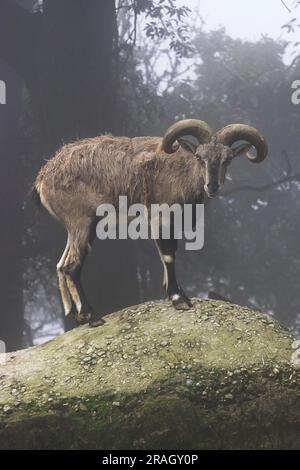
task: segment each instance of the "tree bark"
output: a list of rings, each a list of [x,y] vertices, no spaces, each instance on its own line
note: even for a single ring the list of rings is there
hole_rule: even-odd
[[[295,449],[300,447],[300,345],[284,327],[266,315],[227,303],[194,299],[194,308],[184,314],[175,310],[165,301],[145,303],[107,316],[105,325],[96,329],[81,327],[41,346],[0,357],[2,364],[0,368],[0,449],[256,449]]]
[[[88,6],[86,0],[44,0],[43,14],[32,14],[11,0],[0,0],[0,56],[15,69],[17,73],[25,82],[36,109],[36,125],[41,136],[40,151],[40,164],[26,170],[30,177],[30,181],[34,179],[33,171],[44,162],[44,157],[49,157],[64,143],[78,138],[98,135],[108,131],[113,132],[120,118],[115,111],[115,103],[117,95],[116,58],[116,25],[115,2],[111,0],[89,0]],[[115,283],[125,287],[120,298],[123,306],[139,301],[138,282],[132,253],[128,249],[122,252],[123,262],[128,270],[121,276],[118,267],[115,273],[115,282],[109,283],[105,275],[100,289],[108,294],[106,299],[98,295],[99,283],[95,288],[93,296],[97,301],[95,307],[96,313],[105,313],[119,306],[112,302],[115,297]],[[51,245],[59,245],[63,251],[64,240],[58,235],[53,222],[49,221],[50,245],[47,253],[40,253],[50,257]],[[117,253],[121,251],[121,245],[117,240],[113,246],[105,244],[103,250],[110,260],[119,259]],[[23,193],[16,207],[11,198],[5,200],[11,214],[16,208],[16,215],[21,210]],[[13,166],[14,173],[25,175],[21,167],[21,159],[19,154],[17,167]],[[13,187],[14,179],[7,179],[3,188]],[[95,270],[86,274],[90,279],[95,277]],[[37,149],[33,148],[31,154],[37,154]],[[13,279],[9,279],[10,285],[14,284]],[[27,153],[32,144],[28,143]],[[31,250],[27,245],[27,255]],[[17,290],[17,277],[14,285]],[[10,310],[14,306],[10,302]],[[10,315],[9,311],[2,315]],[[22,233],[18,233],[21,240]]]
[[[29,87],[35,88],[37,84],[37,80],[36,57],[38,45],[38,37],[40,32],[41,22],[40,14],[32,14],[13,0],[0,0],[0,57],[6,62],[11,65],[19,76],[22,77]]]
[[[0,184],[0,212],[1,216],[0,229],[0,294],[1,298],[0,315],[0,340],[4,341],[9,352],[23,346],[24,313],[23,304],[23,286],[22,241],[24,226],[23,212],[22,207],[24,195],[24,181],[22,181],[22,146],[23,140],[20,134],[18,119],[21,107],[22,82],[13,70],[0,60],[0,76],[7,85],[7,103],[0,106],[0,155],[1,161]]]
[[[96,0],[90,0],[88,6],[84,0],[45,0],[42,18],[43,26],[42,47],[40,51],[41,97],[47,117],[47,129],[51,146],[61,145],[65,141],[91,136],[113,130],[114,124],[114,109],[115,89],[114,62],[116,33],[115,24],[115,1],[107,0],[100,2]]]

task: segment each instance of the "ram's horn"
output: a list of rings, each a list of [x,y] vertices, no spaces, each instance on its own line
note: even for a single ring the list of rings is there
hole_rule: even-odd
[[[212,131],[206,122],[200,120],[192,119],[188,119],[186,120],[182,120],[176,123],[169,127],[164,136],[162,142],[162,148],[165,152],[170,154],[175,152],[173,145],[175,141],[184,136],[191,136],[197,139],[200,144],[208,143],[213,135]]]
[[[236,141],[245,141],[251,144],[255,147],[256,151],[256,155],[247,154],[248,159],[255,163],[259,163],[263,161],[266,157],[268,153],[268,147],[267,143],[265,139],[259,131],[255,128],[247,125],[241,124],[231,124],[218,131],[215,136],[217,141],[222,144],[231,147]]]

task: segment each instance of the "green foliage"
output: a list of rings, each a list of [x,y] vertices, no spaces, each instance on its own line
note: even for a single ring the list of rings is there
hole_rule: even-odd
[[[294,0],[292,5],[292,9],[290,9],[282,0],[282,2],[293,16],[291,20],[290,20],[282,26],[282,29],[286,32],[290,34],[292,33],[295,34],[299,31],[300,25],[300,19],[299,15],[300,7],[300,1],[298,0]],[[300,57],[300,41],[297,39],[296,41],[292,41],[288,43],[294,50],[294,61],[298,61]]]
[[[189,54],[192,49],[189,37],[189,30],[188,25],[183,22],[191,11],[187,6],[178,7],[175,0],[136,0],[130,1],[124,0],[120,0],[116,10],[127,16],[127,23],[131,27],[126,33],[126,37],[125,41],[121,42],[123,48],[135,45],[137,37],[138,18],[141,17],[143,24],[143,28],[147,37],[153,40],[162,40],[167,41],[170,49],[176,53],[179,57],[183,57]]]

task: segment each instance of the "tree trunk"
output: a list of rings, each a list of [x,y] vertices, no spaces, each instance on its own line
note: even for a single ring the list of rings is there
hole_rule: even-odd
[[[284,327],[266,315],[227,303],[194,299],[194,308],[184,314],[173,309],[167,301],[150,302],[109,315],[104,326],[94,330],[85,325],[43,345],[1,357],[0,376],[0,449],[256,449],[295,449],[300,447],[299,427],[300,423],[300,345]]]
[[[115,110],[115,101],[117,96],[116,57],[116,23],[115,2],[111,0],[89,0],[88,6],[86,0],[45,0],[42,14],[31,14],[12,0],[1,0],[0,35],[0,56],[12,65],[25,82],[35,105],[37,112],[37,125],[41,134],[40,164],[65,142],[79,138],[97,135],[115,129],[121,116],[117,116]],[[123,263],[127,270],[121,276],[119,268],[115,273],[115,281],[112,285],[104,275],[100,291],[111,292],[106,300],[98,296],[100,281],[95,288],[94,298],[98,298],[95,308],[99,314],[109,311],[116,307],[111,300],[116,298],[112,286],[119,285],[126,286],[120,297],[123,306],[138,302],[139,296],[136,269],[131,252],[127,249],[122,251]],[[55,222],[49,221],[49,231],[52,245],[59,245],[63,251],[63,241],[57,233]],[[121,244],[117,241],[113,244],[109,244],[105,254],[112,261],[119,258],[117,253],[121,251]],[[91,271],[85,275],[90,279],[94,277],[94,272]],[[51,246],[48,251],[40,254],[50,256]],[[19,165],[14,171],[23,174]],[[27,169],[33,181],[32,168]],[[22,198],[18,203],[18,211],[22,205]],[[7,180],[7,184],[12,187],[12,180]],[[34,148],[32,154],[36,154],[38,149]],[[10,199],[10,212],[13,213]],[[27,246],[27,255],[30,250]],[[100,259],[99,264],[103,267]]]
[[[66,141],[78,138],[92,136],[113,130],[114,124],[114,109],[115,89],[114,62],[116,33],[115,24],[115,6],[114,1],[108,0],[101,1],[95,0],[89,0],[88,7],[85,0],[45,0],[42,18],[42,46],[40,50],[40,99],[43,103],[44,110],[50,147],[54,148]]]
[[[0,212],[1,216],[0,231],[0,296],[1,300],[0,313],[0,340],[5,341],[7,352],[23,347],[24,315],[23,303],[22,252],[22,241],[24,226],[22,206],[24,197],[24,183],[22,179],[22,139],[18,119],[22,101],[22,83],[12,68],[0,61],[0,77],[5,81],[7,88],[7,99],[5,105],[0,105],[0,157],[1,161],[0,184]]]
[[[116,69],[116,29],[115,2],[110,0],[103,1],[89,0],[88,9],[84,0],[46,0],[44,4],[43,24],[44,38],[44,46],[41,50],[42,91],[43,107],[46,111],[48,139],[53,150],[63,142],[77,138],[98,135],[108,131],[112,132],[118,125],[119,117],[115,111],[115,101],[118,95]],[[97,243],[93,250],[94,262],[88,263],[89,269],[85,268],[84,280],[87,287],[89,300],[97,314],[107,313],[121,307],[139,302],[139,295],[135,259],[130,244],[124,250],[122,241],[115,241],[111,243]],[[112,271],[114,264],[117,268]]]

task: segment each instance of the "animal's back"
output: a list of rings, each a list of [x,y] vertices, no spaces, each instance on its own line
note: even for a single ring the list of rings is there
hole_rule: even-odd
[[[37,177],[36,184],[37,190],[42,181],[52,182],[55,187],[62,187],[69,189],[78,179],[91,185],[98,184],[102,173],[110,174],[115,171],[120,172],[125,176],[124,171],[132,161],[135,158],[142,152],[155,152],[161,140],[160,138],[152,137],[140,137],[131,139],[127,137],[114,137],[111,135],[106,135],[93,138],[80,140],[63,146],[41,169]]]
[[[118,194],[127,194],[132,172],[132,166],[142,161],[145,155],[154,155],[162,139],[154,137],[140,137],[131,139],[127,137],[115,137],[110,134],[98,137],[76,141],[65,145],[42,167],[36,179],[34,187],[34,194],[38,194],[44,206],[51,212],[56,212],[50,209],[53,205],[52,199],[59,199],[58,195],[66,194],[73,198],[81,194],[81,197],[95,198],[95,206],[98,201],[96,195],[106,195],[108,200],[114,201]]]

